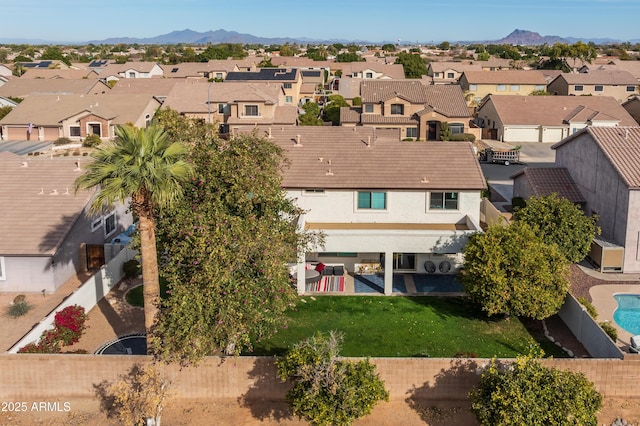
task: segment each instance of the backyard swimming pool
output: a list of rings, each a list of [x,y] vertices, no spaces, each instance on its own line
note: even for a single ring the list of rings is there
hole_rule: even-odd
[[[618,307],[614,313],[613,317],[615,322],[623,329],[634,335],[640,335],[640,295],[636,294],[616,294],[614,297],[618,303]]]

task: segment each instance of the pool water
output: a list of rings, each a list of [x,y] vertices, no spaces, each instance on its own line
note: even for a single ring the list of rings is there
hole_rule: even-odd
[[[614,296],[618,304],[618,307],[614,313],[613,317],[615,322],[623,329],[634,335],[640,335],[640,295],[636,294],[619,294]]]

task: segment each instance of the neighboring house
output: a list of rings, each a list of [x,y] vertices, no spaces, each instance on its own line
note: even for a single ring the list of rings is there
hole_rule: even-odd
[[[396,80],[405,78],[404,69],[403,64],[389,64],[377,62],[337,62],[332,64],[332,69],[334,73],[340,69],[341,77],[347,77],[365,79],[394,79]]]
[[[79,141],[90,134],[96,134],[104,139],[110,139],[115,137],[115,127],[129,123],[137,127],[144,127],[150,122],[161,103],[150,95],[61,95],[33,95],[29,96],[0,121],[5,140],[25,140],[54,141],[61,137]]]
[[[637,123],[640,123],[640,97],[636,95],[626,101],[622,103],[622,107],[632,116]]]
[[[258,69],[257,66],[256,58],[251,59],[235,60],[236,59],[220,60],[210,60],[207,62],[186,62],[173,65],[162,65],[164,72],[164,77],[169,78],[194,79],[209,79],[224,80],[228,72],[254,72]]]
[[[509,70],[507,71],[494,72],[476,71],[468,71],[463,73],[459,81],[469,105],[479,105],[484,98],[490,94],[505,95],[528,95],[534,91],[545,90],[547,86],[547,82],[543,74],[539,71],[530,70],[530,71]]]
[[[162,102],[164,101],[175,85],[183,81],[179,79],[159,78],[153,79],[122,79],[117,82],[108,93],[110,95],[152,95]]]
[[[111,89],[108,85],[98,79],[32,79],[12,78],[0,87],[0,96],[7,97],[15,97],[24,99],[33,94],[75,94],[79,95],[102,94],[106,93]]]
[[[26,70],[27,69],[51,69],[55,68],[60,69],[69,69],[69,66],[61,60],[37,60],[39,61],[25,62],[19,62],[14,65],[19,66]]]
[[[465,61],[458,62],[440,61],[433,62],[430,62],[427,67],[427,76],[429,77],[432,84],[457,84],[459,79],[464,72],[473,71],[482,71],[482,67],[477,62]]]
[[[12,76],[13,74],[13,72],[11,68],[4,64],[0,64],[0,76]]]
[[[444,272],[455,273],[461,261],[461,253],[469,235],[480,231],[480,214],[481,192],[487,186],[471,144],[467,142],[430,144],[422,143],[402,143],[393,132],[375,130],[371,128],[310,127],[268,129],[268,137],[282,148],[289,164],[283,171],[282,187],[304,212],[298,220],[299,228],[324,233],[324,246],[299,256],[297,276],[302,278],[306,261],[319,260],[325,263],[344,265],[348,272],[355,272],[357,264],[366,263],[380,264],[384,269],[384,294],[392,294],[393,272],[410,273],[425,273],[425,262],[432,262]],[[304,283],[298,280],[298,292],[305,292]]]
[[[490,95],[478,109],[475,124],[482,129],[482,137],[486,139],[493,139],[508,142],[557,142],[583,128],[590,126],[628,126],[637,124],[627,112],[613,97],[538,96],[516,96]]]
[[[486,61],[475,61],[476,64],[480,65],[483,71],[499,71],[508,70],[512,68],[512,60],[500,58],[492,57]]]
[[[87,157],[26,157],[4,152],[0,154],[0,179],[2,186],[0,197],[0,235],[0,292],[22,292],[53,293],[68,280],[81,271],[98,269],[115,254],[116,247],[106,243],[132,224],[132,218],[125,206],[120,205],[97,216],[85,216],[86,208],[94,193],[88,191],[74,192],[74,181],[82,173],[81,164],[88,161]]]
[[[19,104],[17,102],[13,101],[10,99],[3,97],[0,96],[0,107],[7,107],[7,106],[11,107],[15,107]]]
[[[210,83],[189,81],[178,83],[168,95],[162,108],[170,108],[190,117],[202,119],[212,123],[221,124],[220,133],[228,133],[234,126],[277,125],[292,126],[296,124],[298,115],[297,108],[285,102],[285,96],[281,84],[275,83],[258,82],[242,84],[225,82],[219,83]]]
[[[548,84],[547,91],[552,94],[557,95],[586,96],[610,96],[622,102],[638,93],[637,87],[638,81],[633,75],[626,71],[602,70],[593,70],[586,73],[563,73],[556,77],[552,82]]]
[[[626,71],[633,75],[638,81],[640,84],[640,61],[634,60],[624,60],[615,59],[607,61],[605,64],[602,64],[594,68],[588,68],[584,71],[590,72],[593,70],[613,70]]]
[[[556,167],[534,168],[526,167],[511,177],[513,180],[513,197],[519,197],[525,200],[531,197],[542,197],[556,194],[560,197],[564,198],[575,204],[578,204],[584,208],[586,201],[567,169],[563,167]]]
[[[419,80],[367,80],[361,82],[362,108],[341,108],[341,126],[363,126],[381,129],[398,129],[400,139],[440,140],[440,132],[442,123],[447,121],[452,134],[468,132],[471,115],[463,96],[461,89],[458,85],[425,85]]]
[[[261,68],[254,72],[248,71],[228,72],[224,82],[231,83],[252,83],[259,82],[275,84],[279,84],[284,94],[284,101],[285,105],[297,106],[301,99],[302,78],[300,70],[296,68],[291,69],[275,68]]]
[[[556,144],[552,147],[556,152],[556,165],[567,169],[586,200],[585,212],[589,215],[597,215],[602,238],[625,248],[622,268],[624,273],[640,273],[640,126],[614,128],[589,127]]]
[[[154,62],[128,62],[123,64],[111,63],[108,64],[99,71],[100,78],[106,82],[115,81],[122,79],[153,78],[163,77],[164,72],[162,67],[158,64]]]
[[[335,63],[332,61],[315,61],[312,59],[305,57],[295,57],[275,56],[270,58],[272,65],[281,68],[298,68],[302,70],[315,70],[313,69],[329,70],[329,72]]]
[[[50,69],[32,68],[34,69],[29,69],[19,77],[22,79],[91,79],[97,79],[99,74],[95,70],[79,69]]]

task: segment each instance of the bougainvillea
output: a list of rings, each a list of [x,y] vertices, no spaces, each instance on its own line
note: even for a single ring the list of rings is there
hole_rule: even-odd
[[[54,328],[44,331],[37,343],[31,343],[19,349],[17,353],[59,353],[62,346],[67,346],[72,345],[78,341],[86,328],[85,322],[87,318],[84,307],[77,305],[73,305],[65,308],[55,313],[54,320]]]

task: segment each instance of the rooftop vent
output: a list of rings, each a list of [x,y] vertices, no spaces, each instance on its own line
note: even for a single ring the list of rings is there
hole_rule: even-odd
[[[59,195],[58,191],[55,189],[53,189],[50,193],[49,195]]]
[[[327,176],[333,176],[332,170],[330,169],[329,168],[325,174]]]
[[[23,163],[22,161],[21,167],[23,168],[27,168],[28,166],[28,162],[24,161]]]

